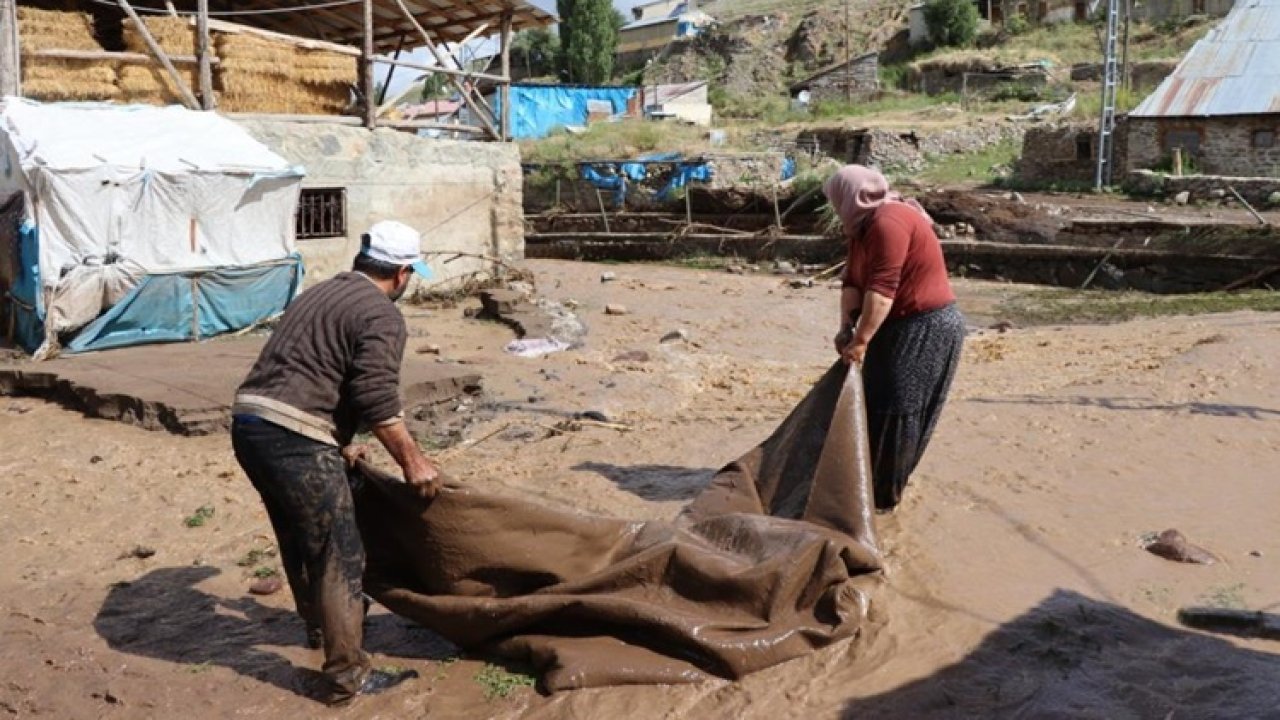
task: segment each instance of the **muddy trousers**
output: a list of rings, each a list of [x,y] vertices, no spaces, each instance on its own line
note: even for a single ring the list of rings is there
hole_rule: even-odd
[[[953,304],[939,309],[884,323],[871,342],[863,365],[863,373],[868,419],[868,431],[876,507],[890,510],[899,503],[910,476],[923,456],[942,411],[960,359],[965,331],[964,318]]]
[[[323,672],[331,686],[331,701],[354,695],[371,664],[362,649],[363,609],[361,580],[364,564],[364,552],[355,517],[352,496],[345,465],[338,448],[319,443],[257,418],[237,416],[232,425],[232,440],[236,458],[262,498],[276,536],[281,557],[298,612],[309,627],[322,628],[325,658]]]

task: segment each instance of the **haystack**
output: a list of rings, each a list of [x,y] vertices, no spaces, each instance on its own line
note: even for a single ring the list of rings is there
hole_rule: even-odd
[[[49,49],[84,50],[102,50],[95,38],[92,18],[88,14],[80,13],[51,11],[19,5],[16,10],[21,38],[21,47],[24,52]]]
[[[309,50],[299,48],[296,52],[294,66],[297,79],[311,85],[328,85],[332,84],[353,85],[358,81],[358,60],[354,57],[333,52]]]
[[[22,90],[25,97],[48,102],[71,101],[106,101],[118,99],[121,93],[116,83],[117,69],[114,63],[98,61],[74,60],[55,58],[27,58],[22,66]]]
[[[145,17],[143,22],[150,33],[167,55],[190,56],[195,55],[196,43],[195,29],[189,19],[177,17]],[[149,54],[149,47],[131,20],[124,20],[124,38],[126,49],[132,52]]]
[[[126,64],[120,68],[118,82],[122,99],[128,102],[146,104],[178,104],[182,102],[182,97],[165,69],[156,65]],[[193,92],[198,88],[198,71],[192,66],[177,66],[178,74]]]
[[[216,47],[220,62],[217,79],[222,92],[220,106],[227,111],[238,112],[336,115],[345,111],[349,103],[350,87],[357,75],[356,61],[352,57],[330,52],[303,50],[288,42],[272,40],[239,33],[227,33],[216,36]]]

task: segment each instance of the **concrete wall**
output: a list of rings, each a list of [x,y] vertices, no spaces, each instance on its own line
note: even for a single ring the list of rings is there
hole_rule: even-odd
[[[509,261],[523,259],[522,180],[518,149],[516,145],[431,139],[388,129],[368,130],[345,126],[252,121],[241,123],[249,133],[283,157],[307,169],[304,187],[341,187],[346,189],[348,237],[297,241],[310,285],[347,269],[359,248],[359,235],[373,223],[386,219],[400,220],[424,233],[424,252],[460,251]],[[444,265],[448,255],[427,255],[436,277],[428,289],[445,291],[469,274],[494,269],[494,263],[465,257]]]
[[[1151,169],[1168,165],[1172,153],[1173,133],[1194,133],[1198,138],[1199,149],[1188,153],[1195,172],[1207,174],[1248,177],[1280,177],[1280,113],[1265,115],[1201,118],[1131,118],[1129,125],[1129,145],[1128,170]],[[1271,131],[1274,139],[1271,147],[1255,147],[1256,131]]]

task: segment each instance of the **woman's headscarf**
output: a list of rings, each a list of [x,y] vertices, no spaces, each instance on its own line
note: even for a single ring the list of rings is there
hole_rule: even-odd
[[[845,234],[851,237],[861,234],[863,227],[877,209],[886,203],[893,202],[905,204],[918,212],[927,220],[932,222],[931,218],[921,205],[913,199],[904,199],[900,194],[890,191],[887,180],[879,171],[860,165],[847,165],[830,177],[823,186],[823,192],[843,223]]]

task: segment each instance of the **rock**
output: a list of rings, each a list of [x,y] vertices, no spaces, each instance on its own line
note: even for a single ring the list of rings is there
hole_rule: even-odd
[[[89,460],[90,464],[98,464],[103,462],[103,458],[99,455],[93,455]]]
[[[282,579],[277,575],[273,575],[265,578],[258,579],[249,586],[249,593],[256,595],[270,595],[280,591],[284,584]]]
[[[814,286],[814,282],[812,278],[799,278],[791,280],[788,284],[793,289],[810,288]]]
[[[617,274],[612,271],[605,271],[600,276],[600,283],[606,283],[611,282],[617,280]]]
[[[989,328],[998,332],[1003,333],[1013,329],[1017,326],[1013,322],[1007,321],[1000,321],[991,325]]]
[[[574,415],[574,419],[581,420],[588,420],[605,423],[611,422],[607,415],[606,416],[603,412],[591,410],[577,413]]]
[[[1213,554],[1198,546],[1189,543],[1183,534],[1175,529],[1167,529],[1146,544],[1145,548],[1148,552],[1172,561],[1196,564],[1215,564],[1218,560]]]
[[[737,275],[745,274],[746,270],[745,266],[737,265],[730,265],[726,267],[726,272],[733,274],[739,274]]]
[[[683,329],[677,329],[667,333],[660,338],[660,343],[666,343],[678,341],[683,341],[687,342],[689,339],[689,333]]]
[[[613,358],[613,362],[646,362],[650,361],[651,357],[647,351],[641,350],[629,350],[618,355]]]
[[[1025,204],[1026,202],[1025,197],[1020,193],[1015,191],[1008,194],[1007,199],[1013,202],[1020,204]]]
[[[626,307],[618,304],[607,304],[605,307],[605,314],[619,316],[628,314],[628,311]]]
[[[418,348],[417,353],[421,354],[440,355],[441,351],[441,347],[436,344],[429,344]]]
[[[774,273],[784,275],[793,275],[798,272],[795,265],[793,263],[786,261],[777,261],[774,266]]]
[[[1184,206],[1188,204],[1190,200],[1190,191],[1183,191],[1178,193],[1174,197],[1174,203],[1180,206]]]
[[[1215,188],[1209,192],[1210,198],[1218,200],[1224,199],[1227,195],[1226,190],[1219,188]]]
[[[1254,550],[1249,553],[1250,557],[1260,558],[1263,556],[1262,552],[1257,550]]]
[[[138,545],[132,549],[121,554],[118,559],[134,558],[143,559],[152,557],[156,554],[156,550],[150,547]]]
[[[1280,191],[1275,191],[1269,195],[1267,200],[1267,204],[1274,207],[1276,206],[1280,206]]]

